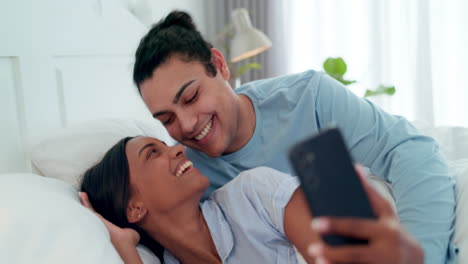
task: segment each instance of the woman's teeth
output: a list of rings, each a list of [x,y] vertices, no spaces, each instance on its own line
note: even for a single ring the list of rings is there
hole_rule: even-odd
[[[193,166],[192,162],[190,161],[185,162],[182,166],[179,166],[181,167],[177,170],[176,175],[178,177],[180,177],[185,171]]]
[[[195,137],[196,140],[201,140],[210,132],[212,125],[213,120],[212,117],[206,126],[200,134]]]

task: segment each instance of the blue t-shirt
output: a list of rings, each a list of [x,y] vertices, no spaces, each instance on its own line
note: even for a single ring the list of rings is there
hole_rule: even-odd
[[[368,167],[372,174],[381,176],[391,184],[399,217],[403,225],[421,244],[425,252],[426,263],[443,263],[453,261],[453,248],[449,243],[452,234],[455,208],[454,180],[449,176],[447,165],[439,150],[438,146],[433,139],[422,135],[404,118],[387,114],[368,100],[360,98],[326,74],[312,71],[248,83],[236,89],[236,93],[245,95],[253,102],[256,118],[256,126],[253,136],[245,146],[236,152],[216,158],[211,158],[201,152],[187,148],[187,155],[198,169],[211,180],[211,186],[206,195],[230,181],[242,171],[261,166],[267,166],[289,174],[294,174],[290,166],[287,155],[291,145],[329,126],[337,126],[341,131],[354,161]]]
[[[211,197],[201,204],[201,208],[222,263],[297,263],[297,256],[292,243],[287,238],[284,231],[284,210],[292,195],[299,185],[297,178],[269,168],[259,167],[242,173],[235,179],[223,187],[212,193]],[[165,264],[180,263],[167,249],[164,254]]]

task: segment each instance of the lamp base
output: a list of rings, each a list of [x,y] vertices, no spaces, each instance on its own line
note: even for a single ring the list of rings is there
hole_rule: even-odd
[[[230,85],[232,89],[234,89],[240,86],[241,86],[241,80],[238,76],[237,78],[230,78],[228,82]]]

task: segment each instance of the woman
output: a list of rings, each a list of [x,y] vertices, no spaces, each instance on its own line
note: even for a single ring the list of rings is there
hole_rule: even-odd
[[[214,192],[207,201],[200,203],[200,199],[209,185],[208,179],[199,172],[185,156],[184,146],[178,145],[170,147],[157,139],[145,137],[124,138],[110,149],[99,163],[85,173],[82,184],[80,197],[83,204],[92,210],[91,205],[105,223],[111,235],[111,240],[125,263],[141,263],[136,247],[140,237],[153,239],[165,248],[163,259],[167,263],[250,263],[254,262],[275,263],[297,263],[297,257],[293,245],[299,250],[309,263],[322,261],[306,254],[308,244],[320,242],[318,234],[309,227],[311,216],[296,178],[268,168],[258,168],[244,172],[225,186]],[[364,182],[375,211],[383,220],[398,223],[389,204],[377,195]],[[406,245],[418,246],[413,239],[407,236]],[[320,232],[328,232],[323,226],[318,228]],[[319,251],[327,252],[323,246]],[[159,250],[160,260],[162,255]]]

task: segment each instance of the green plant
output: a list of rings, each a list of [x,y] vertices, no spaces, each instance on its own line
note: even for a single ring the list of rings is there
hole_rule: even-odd
[[[345,85],[349,85],[358,82],[355,80],[348,80],[344,79],[344,75],[347,70],[347,65],[342,58],[338,57],[339,58],[327,58],[323,64],[324,71],[333,78]],[[363,97],[367,97],[384,94],[392,96],[396,91],[395,87],[391,86],[379,85],[376,89],[372,90],[367,89]]]
[[[254,69],[261,69],[262,67],[262,65],[258,63],[253,62],[251,63],[247,63],[237,68],[234,73],[234,78],[240,77],[242,75],[249,70]]]

